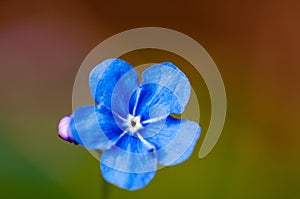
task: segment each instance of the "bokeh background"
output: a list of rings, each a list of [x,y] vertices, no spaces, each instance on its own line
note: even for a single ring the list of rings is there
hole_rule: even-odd
[[[103,1],[99,0],[41,1],[4,1],[0,2],[0,155],[0,198],[68,198],[72,199],[89,198],[131,198],[203,198],[207,199],[218,198],[271,198],[300,199],[300,129],[299,125],[300,105],[300,55],[300,1],[245,0],[209,1],[164,1],[160,0],[144,1]],[[198,159],[198,154],[204,135],[200,140],[192,157],[184,163],[176,166],[159,170],[153,181],[145,188],[139,191],[131,192],[104,184],[99,169],[99,163],[84,149],[60,140],[57,135],[57,125],[61,116],[72,113],[72,92],[74,79],[83,59],[97,44],[116,33],[129,29],[145,26],[159,26],[173,29],[188,35],[198,41],[210,54],[218,66],[224,81],[228,98],[228,110],[226,123],[222,135],[212,152],[205,159]],[[201,124],[205,132],[210,118],[209,99],[207,91],[203,86],[201,102]]]

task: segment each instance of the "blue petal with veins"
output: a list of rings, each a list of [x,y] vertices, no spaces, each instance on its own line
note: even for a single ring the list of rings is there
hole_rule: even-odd
[[[112,58],[114,59],[108,59],[99,64],[91,71],[89,80],[92,97],[94,98],[96,105],[80,107],[70,116],[63,117],[59,125],[59,134],[61,138],[67,141],[79,144],[89,149],[100,150],[104,150],[100,160],[100,167],[105,180],[122,188],[130,190],[140,189],[147,185],[153,178],[156,172],[158,163],[168,166],[174,165],[182,162],[190,157],[200,135],[201,129],[199,125],[192,121],[176,119],[171,117],[170,114],[181,114],[184,110],[189,100],[191,87],[188,79],[184,73],[172,63],[168,62],[153,65],[145,70],[142,75],[142,82],[139,84],[137,72],[126,62],[120,59]]]

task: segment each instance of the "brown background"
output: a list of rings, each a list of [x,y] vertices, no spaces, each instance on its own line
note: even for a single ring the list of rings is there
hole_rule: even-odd
[[[147,26],[157,26],[174,29],[188,35],[198,41],[209,53],[216,63],[223,77],[228,97],[228,114],[223,134],[211,155],[200,161],[197,156],[201,143],[198,144],[192,158],[183,164],[170,168],[160,170],[152,182],[144,189],[132,193],[109,186],[110,198],[160,198],[164,197],[177,198],[299,198],[300,180],[299,100],[300,92],[299,74],[300,30],[300,1],[256,1],[176,1],[53,1],[0,1],[0,133],[0,150],[1,158],[0,171],[1,195],[13,198],[54,198],[99,198],[103,195],[100,187],[103,183],[97,162],[84,149],[70,145],[58,139],[56,129],[60,117],[71,112],[72,88],[76,73],[85,56],[100,42],[112,35],[128,29]]]

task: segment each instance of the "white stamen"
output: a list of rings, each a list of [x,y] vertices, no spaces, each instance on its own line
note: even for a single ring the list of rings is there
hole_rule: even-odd
[[[125,130],[118,138],[118,140],[122,138],[128,131],[129,130]]]
[[[102,103],[97,105],[97,107],[101,108],[99,107],[103,106],[111,111],[113,114],[114,115],[116,116],[124,122],[126,122],[126,119],[121,116],[110,108],[104,105],[103,101]]]
[[[136,98],[135,103],[133,110],[133,115],[134,117],[136,113],[136,109],[138,102],[138,100],[140,96],[141,88],[137,88]]]
[[[124,122],[126,122],[126,119],[125,119],[121,116],[113,111],[112,112],[112,113]]]
[[[143,121],[142,124],[144,124],[156,122],[166,118],[168,116],[159,116],[161,117],[152,118],[148,120]]]
[[[147,148],[152,149],[156,148],[153,146],[155,145],[153,145],[142,137],[138,132],[137,135],[137,136],[143,144],[145,144]]]

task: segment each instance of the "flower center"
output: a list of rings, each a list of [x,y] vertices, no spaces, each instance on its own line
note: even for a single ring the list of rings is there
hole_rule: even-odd
[[[136,124],[136,122],[135,121],[131,121],[131,125],[133,128]]]
[[[140,121],[140,116],[133,116],[129,114],[126,120],[127,127],[126,131],[128,131],[128,133],[135,134],[141,127],[142,129],[142,125]]]

